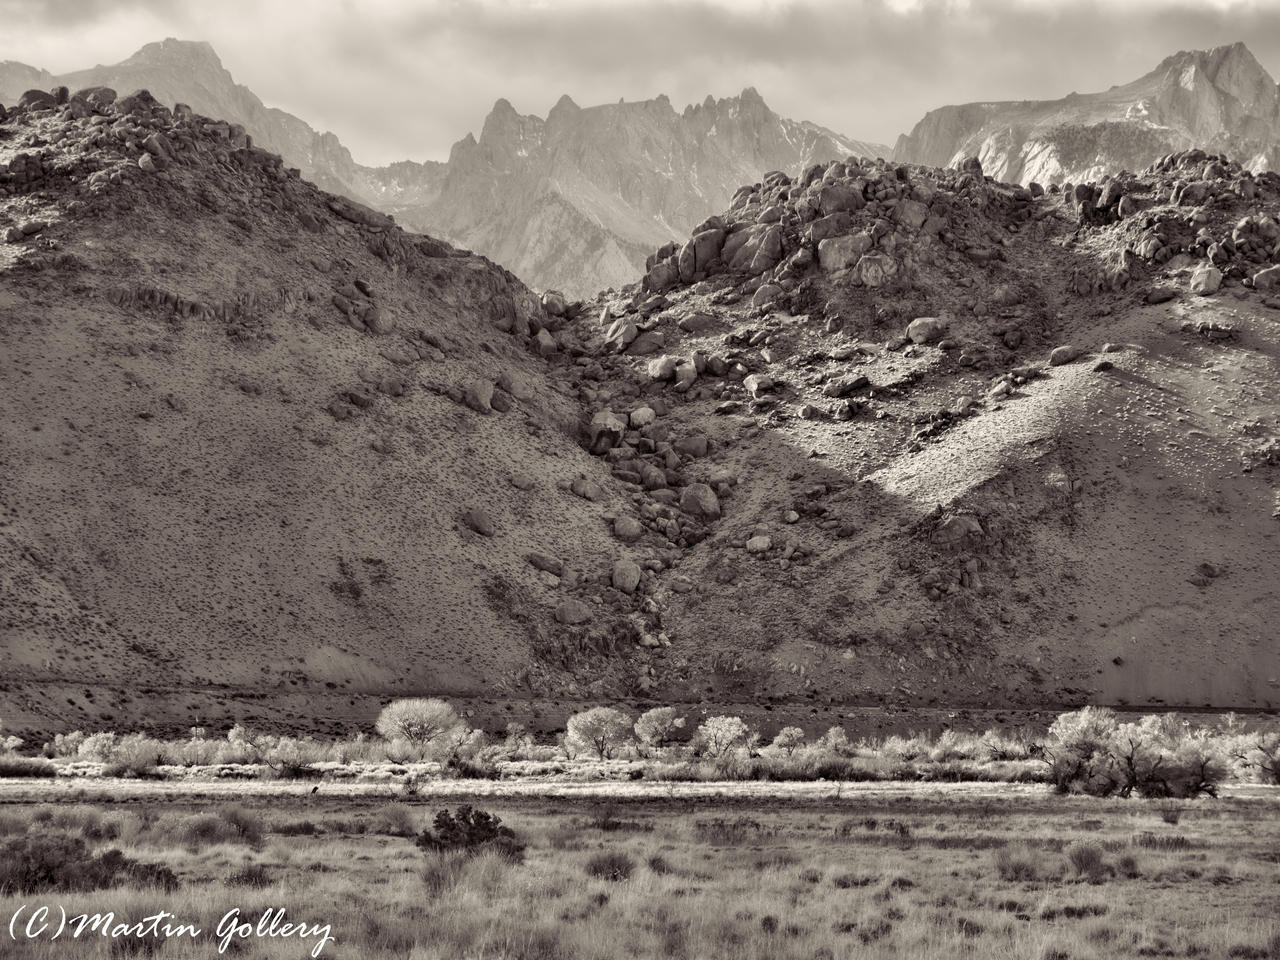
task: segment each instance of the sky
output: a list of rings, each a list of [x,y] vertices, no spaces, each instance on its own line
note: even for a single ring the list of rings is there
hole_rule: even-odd
[[[950,103],[999,99],[1047,99],[1100,90],[1138,78],[1171,53],[1243,40],[1273,76],[1280,74],[1280,0],[707,0],[76,0],[0,0],[0,60],[15,60],[58,73],[123,60],[145,43],[170,37],[211,42],[229,72],[266,102],[338,135],[360,163],[380,164],[402,159],[444,160],[453,142],[479,129],[496,99],[507,98],[519,112],[543,116],[565,92],[581,105],[668,96],[676,107],[754,87],[780,115],[819,123],[849,137],[891,145],[931,108]]]

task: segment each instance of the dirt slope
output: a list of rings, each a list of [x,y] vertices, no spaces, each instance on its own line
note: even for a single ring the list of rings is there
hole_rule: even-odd
[[[317,190],[220,123],[170,112],[144,96],[30,103],[0,124],[0,495],[0,717],[16,731],[249,720],[308,729],[367,724],[381,701],[401,693],[447,693],[495,729],[512,715],[553,726],[579,702],[677,702],[697,709],[837,720],[863,710],[1042,709],[1081,701],[1272,709],[1280,695],[1276,592],[1277,320],[1262,272],[1277,254],[1277,179],[1194,153],[1098,190],[1038,196],[982,178],[980,169],[931,170],[853,159],[747,187],[684,246],[658,251],[642,284],[587,305],[539,302],[505,271]],[[1215,261],[1226,278],[1213,295],[1191,295],[1188,275]],[[1071,362],[1049,364],[1050,349],[1067,344]]]

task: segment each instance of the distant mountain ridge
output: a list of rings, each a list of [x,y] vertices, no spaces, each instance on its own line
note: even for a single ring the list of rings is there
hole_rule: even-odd
[[[1243,42],[1201,51],[1182,51],[1169,57],[1140,79],[1098,94],[1072,94],[1055,101],[985,102],[946,106],[929,112],[909,133],[899,138],[893,156],[899,161],[946,166],[965,156],[978,155],[986,173],[1002,181],[1024,183],[1096,180],[1122,169],[1139,170],[1163,154],[1191,148],[1230,153],[1256,172],[1280,166],[1280,88]]]
[[[392,214],[408,228],[437,235],[491,257],[537,288],[558,288],[579,297],[636,279],[650,250],[688,231],[698,221],[726,206],[735,189],[776,168],[795,175],[806,165],[854,155],[889,156],[890,147],[848,139],[812,123],[785,119],[772,112],[753,88],[720,101],[710,97],[677,113],[667,97],[582,108],[566,94],[544,118],[519,114],[508,100],[498,100],[477,137],[469,134],[454,145],[448,163],[404,161],[381,167],[361,166],[333,133],[320,132],[290,113],[266,106],[250,89],[235,82],[209,43],[168,39],[146,45],[122,63],[59,75],[11,61],[0,64],[0,103],[13,103],[28,88],[112,86],[122,93],[145,87],[163,102],[185,102],[198,112],[242,124],[260,146],[277,153],[323,189],[359,200]]]

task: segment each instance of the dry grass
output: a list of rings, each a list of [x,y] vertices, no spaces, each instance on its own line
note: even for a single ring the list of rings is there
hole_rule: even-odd
[[[335,939],[321,955],[375,960],[705,958],[796,960],[891,957],[1094,960],[1122,956],[1230,957],[1269,960],[1280,957],[1280,921],[1274,916],[1274,891],[1280,878],[1280,805],[1274,797],[1199,802],[1187,807],[1175,835],[1155,804],[1018,796],[1003,800],[940,798],[811,802],[785,811],[758,802],[647,801],[602,808],[569,800],[509,800],[493,807],[529,844],[525,864],[513,864],[497,855],[422,854],[402,832],[430,822],[438,804],[279,800],[268,809],[142,811],[84,806],[10,807],[5,830],[68,831],[142,859],[170,864],[184,883],[175,894],[128,889],[65,896],[66,906],[140,917],[163,909],[209,930],[233,907],[252,920],[270,907],[284,907],[291,918],[332,925]],[[255,960],[290,960],[307,954],[314,942],[254,940],[234,955]],[[235,840],[218,828],[193,848],[184,841],[205,817],[239,825]],[[107,960],[106,943],[81,943],[67,957]],[[190,943],[176,940],[154,952],[159,959],[190,957]],[[36,945],[5,948],[14,956],[47,956]],[[0,915],[8,917],[20,900],[0,896]]]

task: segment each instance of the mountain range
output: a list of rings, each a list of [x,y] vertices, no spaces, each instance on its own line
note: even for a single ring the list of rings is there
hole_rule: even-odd
[[[1121,170],[1139,171],[1159,156],[1190,148],[1226,152],[1256,172],[1280,167],[1280,88],[1242,42],[1206,50],[1175,53],[1136,81],[1094,94],[1072,93],[1060,100],[987,102],[942,107],[928,113],[908,134],[899,138],[892,156],[903,162],[947,166],[969,156],[978,156],[986,173],[1003,182],[1048,184],[1097,180]]]
[[[407,228],[434,234],[493,258],[538,289],[558,288],[575,297],[628,282],[642,268],[646,254],[725,206],[737,187],[775,169],[797,174],[804,166],[850,155],[889,156],[889,146],[848,139],[814,124],[778,117],[750,87],[737,97],[707,100],[677,112],[667,97],[581,108],[565,95],[545,118],[520,115],[506,99],[497,101],[477,138],[469,134],[454,145],[447,163],[405,161],[382,167],[361,166],[334,134],[319,132],[291,113],[267,107],[250,89],[236,83],[209,43],[168,40],[148,44],[124,62],[58,75],[13,61],[0,63],[0,103],[14,103],[26,89],[104,85],[123,91],[145,88],[162,101],[188,103],[196,112],[242,124],[258,146],[279,154],[317,186],[390,212]]]

